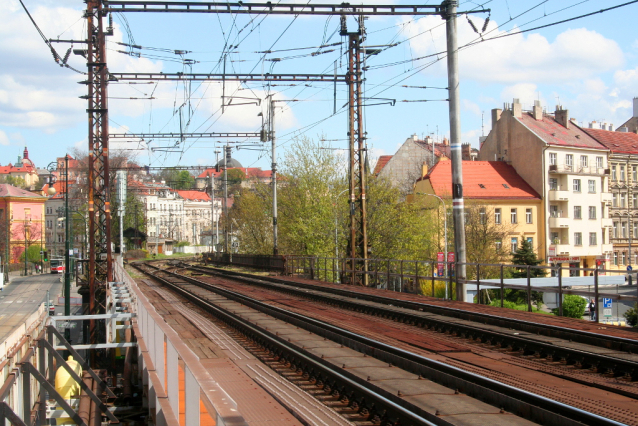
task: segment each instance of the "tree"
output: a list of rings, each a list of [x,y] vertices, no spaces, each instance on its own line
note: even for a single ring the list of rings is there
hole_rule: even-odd
[[[42,259],[41,255],[41,251],[43,250],[42,246],[38,244],[28,246],[26,253],[27,257],[27,262],[34,263],[40,263]],[[20,262],[24,262],[25,253],[24,250],[20,256]]]
[[[4,183],[23,189],[27,189],[27,187],[26,183],[24,179],[20,177],[16,177],[8,175],[2,175],[4,176],[0,176],[0,183]]]
[[[239,249],[241,253],[250,253],[267,254],[272,253],[273,245],[272,212],[272,193],[271,186],[259,183],[255,185],[252,191],[243,191],[240,196],[236,196],[234,204],[231,212],[231,216],[239,227],[236,231],[236,235],[241,242]]]
[[[246,177],[245,173],[240,169],[228,169],[227,171],[227,175],[228,185],[238,185],[242,183],[242,182]]]
[[[165,182],[167,186],[173,189],[179,190],[183,190],[192,188],[195,182],[195,178],[186,170],[178,170],[174,168],[169,168],[161,171],[158,177]]]
[[[572,318],[576,318],[580,319],[583,317],[587,303],[587,299],[577,295],[565,295],[562,306],[563,310],[563,316]],[[554,313],[556,314],[558,310],[555,308]]]
[[[636,303],[633,308],[628,309],[623,315],[624,316],[626,320],[628,325],[635,328],[638,328],[638,303]]]
[[[534,251],[531,243],[527,240],[523,239],[522,243],[512,257],[512,263],[515,265],[522,265],[537,266],[541,264],[543,261],[538,259]],[[530,268],[530,277],[544,277],[546,274],[546,270],[539,268]],[[517,268],[518,270],[512,273],[513,278],[527,278],[527,268]]]

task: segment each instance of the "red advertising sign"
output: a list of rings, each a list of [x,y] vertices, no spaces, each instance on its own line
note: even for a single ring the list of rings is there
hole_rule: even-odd
[[[451,263],[455,262],[455,253],[453,252],[448,252],[447,259],[448,263],[453,262]]]
[[[437,268],[437,276],[444,276],[444,265],[445,257],[443,252],[438,252],[437,255],[437,263],[438,261]]]

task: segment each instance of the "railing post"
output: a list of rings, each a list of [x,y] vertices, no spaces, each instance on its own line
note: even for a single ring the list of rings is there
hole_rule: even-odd
[[[38,366],[40,373],[42,377],[46,377],[45,351],[43,341],[45,334],[43,333],[38,341]],[[38,415],[38,421],[36,424],[44,425],[46,422],[46,393],[41,390],[39,398]],[[0,421],[0,426],[5,426],[1,423]],[[47,302],[48,305],[48,299]]]
[[[532,312],[531,297],[531,284],[530,267],[528,264],[526,269],[527,275],[527,286],[528,306],[528,312]]]
[[[400,277],[399,292],[403,292],[404,276],[404,262],[402,259],[400,262]]]
[[[414,288],[415,294],[417,294],[421,293],[420,288],[420,283],[418,277],[418,261],[415,261],[415,281]]]
[[[559,316],[563,317],[563,299],[562,278],[562,264],[559,264],[557,272],[558,276],[558,285],[559,289],[558,300],[558,308]]]
[[[445,281],[444,281],[447,287],[446,288],[446,293],[445,291],[446,296],[445,300],[449,300],[448,299],[447,295],[449,294],[449,299],[451,299],[451,292],[453,280],[452,279],[452,270],[454,273],[454,277],[458,280],[457,275],[458,277],[457,265],[454,261],[451,266],[452,266],[451,269],[449,263],[447,269],[448,273],[448,277],[446,277]],[[464,295],[458,295],[457,293],[457,300],[465,301],[464,300]],[[447,262],[447,258],[445,261]]]
[[[480,287],[480,266],[477,262],[476,268],[476,272],[477,290],[477,300],[479,304],[481,304]]]
[[[434,297],[435,297],[435,276],[434,278],[435,272],[435,262],[432,262],[432,282],[431,280],[432,288],[432,292],[431,296]]]
[[[22,377],[22,400],[23,416],[23,420],[26,424],[30,424],[31,412],[32,405],[31,400],[31,375],[27,364],[28,362],[20,365],[20,370]]]
[[[600,314],[599,299],[599,286],[598,273],[598,269],[596,268],[594,272],[594,276],[595,296],[595,320],[598,324],[600,321],[600,317],[599,312]]]
[[[501,265],[500,268],[500,283],[501,295],[501,299],[500,303],[502,309],[504,305],[504,265]]]
[[[387,262],[387,275],[386,290],[390,290],[389,286],[390,282],[390,274],[391,262],[389,259]]]

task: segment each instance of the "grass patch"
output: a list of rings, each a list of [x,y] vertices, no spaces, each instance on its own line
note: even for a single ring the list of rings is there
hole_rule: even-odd
[[[503,308],[516,310],[523,311],[528,311],[528,305],[524,304],[518,304],[512,301],[504,300],[503,303]],[[489,306],[501,307],[501,299],[493,299]],[[532,305],[532,312],[537,313],[548,314],[552,314],[548,312],[543,311]]]

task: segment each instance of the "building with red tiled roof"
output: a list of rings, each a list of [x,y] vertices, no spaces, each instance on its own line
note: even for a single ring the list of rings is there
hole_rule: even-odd
[[[36,166],[29,158],[28,150],[25,146],[23,153],[23,156],[18,156],[15,164],[10,163],[6,166],[0,166],[0,176],[23,179],[25,183],[25,187],[32,189],[38,184],[39,178]]]
[[[630,245],[630,239],[638,239],[638,189],[634,188],[638,181],[638,134],[630,132],[623,132],[589,128],[582,128],[585,132],[609,149],[609,190],[611,194],[609,212],[609,217],[612,223],[610,238],[613,248],[613,253],[610,260],[610,269],[618,269],[625,270],[628,264],[635,265],[638,259],[636,245]]]
[[[26,246],[36,245],[40,247],[44,246],[44,206],[47,198],[8,184],[0,184],[0,254],[4,262],[17,263],[24,251]]]
[[[378,176],[378,175],[392,157],[392,155],[383,155],[378,158],[377,162],[373,171],[373,175]]]
[[[504,162],[494,161],[463,161],[463,193],[469,215],[493,226],[496,233],[501,235],[495,243],[497,252],[509,249],[514,252],[524,239],[530,241],[536,251],[542,253],[543,248],[541,211],[542,207],[541,197],[515,170],[512,166]],[[436,195],[444,199],[448,207],[451,207],[452,173],[451,161],[442,159],[426,175],[416,181],[414,189],[415,197],[420,193]]]
[[[611,255],[610,233],[612,226],[608,211],[607,201],[612,197],[608,191],[609,175],[608,162],[609,148],[602,144],[570,119],[568,110],[558,106],[553,114],[547,113],[537,100],[530,110],[524,111],[521,103],[516,98],[512,104],[506,104],[505,109],[492,109],[492,129],[481,146],[479,160],[499,160],[507,162],[543,198],[543,205],[539,217],[543,225],[543,242],[539,246],[541,256],[550,262],[567,259],[571,266],[585,268],[604,266],[602,259]]]

